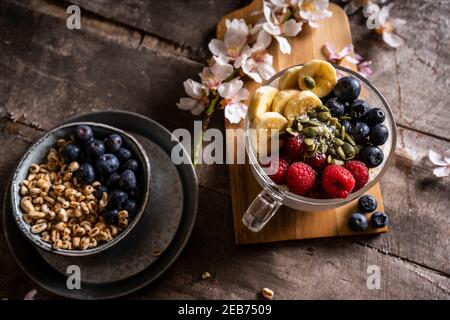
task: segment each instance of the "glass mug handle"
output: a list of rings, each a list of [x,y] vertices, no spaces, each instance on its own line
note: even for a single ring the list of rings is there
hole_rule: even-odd
[[[267,186],[261,192],[254,200],[250,205],[246,211],[242,219],[243,224],[252,232],[258,232],[263,229],[263,228],[273,216],[282,204],[282,197],[276,192],[272,190]]]

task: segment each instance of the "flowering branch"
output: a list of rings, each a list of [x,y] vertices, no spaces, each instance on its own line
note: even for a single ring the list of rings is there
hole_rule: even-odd
[[[275,73],[273,66],[273,58],[267,51],[273,38],[277,41],[281,52],[288,54],[292,51],[286,37],[296,37],[301,30],[304,23],[308,23],[312,27],[318,27],[317,22],[332,15],[327,9],[329,0],[271,0],[263,2],[263,16],[253,25],[249,25],[242,19],[226,20],[226,31],[223,40],[212,39],[208,46],[213,56],[208,66],[199,74],[201,82],[197,82],[191,79],[185,80],[184,85],[188,97],[181,98],[177,105],[179,109],[189,111],[194,115],[199,115],[205,112],[202,128],[204,132],[209,124],[210,119],[216,109],[223,109],[225,116],[230,123],[238,123],[246,116],[247,106],[242,102],[248,99],[249,93],[243,86],[242,77],[247,77],[259,83],[272,77]],[[203,132],[194,147],[194,164],[198,164],[203,136]]]

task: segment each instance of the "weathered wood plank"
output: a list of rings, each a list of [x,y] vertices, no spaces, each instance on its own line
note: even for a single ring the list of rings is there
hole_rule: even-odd
[[[391,168],[382,181],[387,210],[394,222],[392,233],[374,239],[362,238],[356,240],[375,248],[370,248],[343,240],[324,240],[280,243],[271,245],[240,247],[234,245],[230,203],[227,194],[214,192],[208,189],[226,190],[226,184],[216,185],[221,170],[226,173],[226,166],[216,166],[203,176],[209,188],[201,188],[199,217],[192,239],[176,264],[155,284],[131,296],[137,298],[254,298],[260,287],[267,286],[275,290],[278,298],[449,298],[449,278],[422,267],[416,263],[448,274],[448,207],[448,180],[429,179],[431,165],[423,158],[428,147],[440,150],[450,147],[448,142],[400,129],[399,148],[395,167]],[[25,126],[17,126],[23,136],[11,133],[5,134],[6,124],[5,111],[27,111],[29,121],[38,121],[46,128],[73,114],[118,107],[143,113],[171,128],[192,126],[190,115],[174,108],[174,103],[183,93],[181,82],[186,78],[194,76],[201,66],[184,58],[139,47],[132,34],[122,28],[110,30],[111,26],[101,22],[75,34],[67,30],[63,19],[35,13],[16,4],[3,0],[0,6],[0,107],[1,114],[0,179],[5,180],[30,141],[42,133]],[[0,278],[0,297],[23,298],[24,294],[36,286],[15,265],[3,239],[0,243],[0,264],[13,272]],[[365,286],[366,268],[370,263],[379,264],[382,272],[382,290],[367,290]],[[203,271],[212,272],[211,281],[201,281],[200,276]],[[399,194],[408,187],[406,199]],[[152,77],[164,78],[161,83]],[[51,298],[48,293],[38,297]]]
[[[405,129],[399,128],[399,135],[395,163],[388,171],[381,181],[382,191],[386,211],[392,219],[391,232],[382,236],[374,238],[360,238],[359,240],[386,252],[399,256],[450,275],[450,189],[449,178],[441,179],[435,178],[432,174],[433,164],[427,159],[428,148],[437,151],[442,151],[450,148],[450,142],[437,139]]]
[[[374,74],[370,79],[380,90],[394,109],[397,122],[404,126],[432,134],[450,140],[450,115],[448,111],[448,106],[450,99],[448,94],[450,65],[449,53],[450,49],[450,35],[448,31],[448,26],[450,14],[450,1],[420,1],[408,0],[406,1],[396,1],[391,16],[405,19],[407,23],[399,32],[405,40],[405,44],[397,49],[390,48],[380,40],[379,36],[368,30],[359,15],[351,16],[351,23],[353,38],[356,50],[373,61]]]
[[[189,244],[177,262],[160,281],[131,296],[131,298],[147,297],[159,298],[240,299],[255,299],[261,287],[268,287],[275,291],[277,299],[322,299],[331,298],[360,299],[371,298],[375,299],[396,298],[449,298],[450,290],[450,279],[366,247],[350,243],[340,239],[295,241],[282,243],[247,246],[236,246],[233,242],[233,226],[230,218],[231,206],[228,197],[202,188],[201,192],[198,220]],[[378,265],[382,271],[381,290],[368,290],[366,286],[367,266],[373,264]],[[201,280],[201,274],[207,270],[212,276],[210,280],[205,281]],[[216,203],[221,203],[220,209]]]
[[[204,57],[208,54],[207,45],[214,34],[217,21],[224,15],[229,12],[245,5],[251,0],[219,0],[209,1],[195,0],[174,2],[161,0],[153,1],[131,0],[121,1],[119,5],[115,0],[71,0],[70,2],[78,5],[82,8],[113,20],[139,29],[156,36],[164,38],[183,47],[188,47],[193,50],[195,55]]]

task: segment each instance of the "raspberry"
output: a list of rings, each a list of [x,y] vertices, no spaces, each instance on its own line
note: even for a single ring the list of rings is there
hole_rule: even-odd
[[[266,170],[270,170],[270,172],[275,172],[276,169],[276,173],[272,174],[273,175],[268,175],[274,182],[281,185],[286,183],[286,178],[289,167],[289,165],[287,161],[281,158],[277,161],[272,161],[269,166],[270,167]]]
[[[305,163],[306,163],[316,170],[319,170],[323,168],[326,162],[326,155],[323,153],[316,153],[311,157],[309,157],[305,159]]]
[[[295,162],[296,161],[300,161],[304,152],[305,152],[306,146],[305,148],[304,138],[301,134],[296,136],[292,136],[288,138],[284,146],[284,151],[289,161]]]
[[[348,170],[341,166],[337,165],[329,165],[324,169],[323,174],[322,181],[322,185],[326,192],[331,196],[337,198],[346,198],[350,193],[353,189],[355,185],[355,180],[352,174]]]
[[[366,185],[369,179],[369,174],[367,166],[363,163],[359,161],[355,160],[354,161],[350,161],[346,163],[344,167],[352,174],[355,180],[355,187],[353,191],[356,191],[360,189]]]
[[[308,165],[300,162],[297,162],[292,164],[289,168],[287,176],[287,183],[291,192],[295,193],[299,195],[303,195],[312,189],[315,185],[316,178],[316,174],[314,170]]]

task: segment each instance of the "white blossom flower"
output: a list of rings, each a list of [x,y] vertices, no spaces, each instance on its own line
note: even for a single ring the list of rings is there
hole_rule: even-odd
[[[438,166],[437,168],[433,169],[433,174],[437,177],[445,177],[450,175],[450,149],[445,150],[442,155],[432,150],[429,150],[428,156],[430,160],[434,165]]]
[[[224,40],[212,39],[208,46],[211,52],[223,63],[233,62],[240,56],[243,49],[246,44],[247,44],[249,35],[249,29],[247,23],[242,19],[234,19],[230,22],[228,19],[226,22],[227,30],[224,36]]]
[[[340,64],[344,59],[356,65],[359,61],[353,57],[354,53],[354,47],[352,44],[345,46],[342,50],[338,51],[336,49],[334,45],[328,42],[323,45],[322,50],[323,53],[329,62],[335,64]]]
[[[272,66],[273,58],[266,50],[270,44],[272,39],[271,35],[263,30],[261,30],[258,34],[256,43],[251,47],[247,45],[243,50],[242,55],[236,60],[235,67],[242,68],[243,72],[257,82],[261,84],[262,79],[267,80],[275,74],[275,70]]]
[[[209,89],[202,85],[202,84],[195,81],[190,78],[183,83],[185,90],[189,97],[185,97],[180,99],[179,103],[177,105],[179,109],[184,110],[188,110],[194,115],[198,115],[202,113],[206,107],[209,102],[208,95],[209,97]]]
[[[226,118],[232,123],[239,123],[241,119],[245,117],[247,110],[247,106],[241,101],[248,99],[249,93],[247,89],[243,88],[243,83],[240,79],[235,79],[229,82],[223,83],[218,87],[218,91],[220,95],[223,99],[221,101],[221,106],[225,108],[224,113]]]
[[[404,43],[403,39],[395,33],[396,29],[407,22],[405,20],[396,18],[390,18],[389,15],[394,3],[390,3],[380,9],[379,6],[375,4],[371,4],[365,8],[365,14],[369,16],[366,23],[369,29],[374,29],[378,33],[382,35],[383,41],[392,47],[396,48],[400,46]]]
[[[291,9],[288,8],[290,1],[272,0],[272,5],[264,1],[263,10],[265,21],[262,25],[263,29],[274,37],[278,41],[281,53],[290,54],[291,48],[287,40],[282,36],[292,37],[296,36],[302,29],[302,22],[298,22],[292,18],[288,19],[291,15]]]
[[[222,81],[226,79],[232,75],[234,70],[233,66],[227,63],[223,63],[223,62],[219,60],[215,60],[215,62],[212,66],[208,67],[204,67],[202,71],[199,75],[202,81],[203,85],[207,87],[210,90],[214,90],[218,88]]]
[[[299,13],[302,18],[307,21],[310,26],[314,28],[318,27],[317,21],[323,19],[330,17],[333,14],[327,10],[329,4],[329,0],[304,0],[301,4]]]
[[[383,3],[387,1],[388,0],[343,0],[343,2],[347,2],[347,3],[344,7],[344,9],[348,15],[350,15],[354,13],[360,9],[361,8],[365,8],[371,4],[374,3]]]

